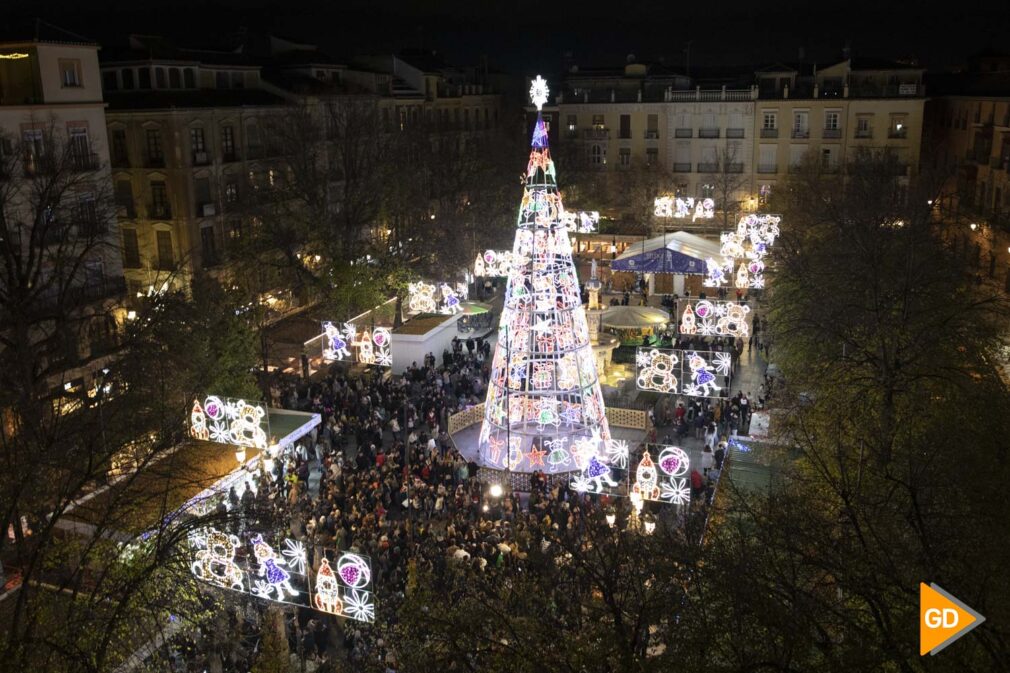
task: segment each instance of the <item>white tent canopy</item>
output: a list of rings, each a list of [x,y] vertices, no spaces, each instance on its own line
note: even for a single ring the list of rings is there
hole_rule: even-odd
[[[644,306],[612,306],[605,310],[601,317],[601,321],[604,326],[619,329],[638,329],[654,327],[660,324],[670,322],[670,317],[667,312],[656,308]]]
[[[678,231],[630,245],[626,250],[611,263],[611,268],[618,270],[636,270],[644,272],[684,272],[703,273],[705,268],[704,263],[707,258],[720,258],[721,243],[685,232]],[[696,268],[701,267],[696,271],[686,271],[683,264],[694,260],[698,261],[690,265]]]

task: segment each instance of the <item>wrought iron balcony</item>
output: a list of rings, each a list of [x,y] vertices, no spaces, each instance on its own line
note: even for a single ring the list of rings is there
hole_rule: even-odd
[[[675,138],[693,138],[693,128],[676,128],[675,131]]]
[[[762,128],[760,131],[760,138],[779,138],[779,128]]]
[[[691,166],[692,166],[690,162],[673,162],[673,172],[678,173],[687,173],[691,172]]]
[[[831,129],[826,128],[822,130],[822,139],[836,139],[841,138],[842,134],[842,130],[837,128]]]
[[[718,162],[699,162],[697,167],[699,173],[714,173],[718,171],[719,166]]]
[[[610,130],[606,128],[583,129],[583,138],[586,140],[608,140],[610,137]]]
[[[745,128],[726,128],[726,138],[731,139],[741,139],[745,137]]]
[[[760,174],[772,174],[777,173],[778,167],[776,163],[759,163],[757,167],[757,172]]]
[[[720,128],[700,128],[698,136],[700,138],[711,139],[720,138]]]
[[[806,139],[810,137],[809,129],[805,128],[793,128],[791,132],[791,137],[794,139]]]

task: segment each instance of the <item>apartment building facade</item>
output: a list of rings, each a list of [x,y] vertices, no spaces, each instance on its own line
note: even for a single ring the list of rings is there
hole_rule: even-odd
[[[12,183],[2,204],[10,231],[0,232],[8,246],[21,247],[21,273],[36,273],[40,295],[33,297],[31,310],[44,312],[49,304],[75,316],[67,323],[82,326],[76,333],[61,334],[62,348],[43,353],[44,364],[52,373],[47,383],[57,393],[91,387],[99,371],[110,361],[127,310],[122,306],[125,292],[116,223],[104,203],[110,184],[109,152],[98,58],[98,45],[56,27],[39,23],[23,40],[0,42],[0,156],[8,173],[0,174],[0,180]],[[69,258],[80,268],[70,273],[65,263]],[[39,193],[44,188],[60,193],[58,197]],[[51,329],[36,324],[41,336]]]
[[[733,185],[733,209],[749,210],[762,207],[774,189],[809,155],[829,170],[839,169],[860,149],[894,152],[901,175],[911,175],[919,164],[925,94],[922,68],[891,63],[846,59],[825,68],[773,65],[751,73],[725,73],[720,79],[695,80],[668,70],[630,61],[621,71],[571,71],[566,75],[553,106],[544,109],[556,126],[552,140],[581,145],[584,161],[603,170],[625,170],[640,167],[661,167],[670,175],[667,194],[699,198],[714,197],[720,183]]]
[[[242,236],[241,203],[248,185],[284,179],[282,167],[271,154],[268,119],[296,103],[325,116],[322,108],[355,97],[374,102],[381,128],[391,133],[417,126],[465,135],[498,125],[502,96],[490,93],[463,73],[445,73],[433,67],[423,70],[391,55],[351,66],[334,61],[310,45],[269,37],[255,48],[216,52],[182,49],[156,38],[133,36],[127,53],[103,62],[102,73],[110,105],[108,123],[114,183],[122,232],[123,265],[132,297],[167,288],[184,288],[196,272],[227,276],[226,250]],[[268,299],[287,309],[301,301],[280,287]]]
[[[978,266],[980,275],[993,279],[1010,292],[1010,55],[988,50],[971,58],[965,72],[932,77],[931,86],[935,93],[927,104],[925,137],[935,150],[923,163],[947,178],[937,207],[945,220],[952,225],[948,233],[956,250],[965,255]]]
[[[774,65],[756,71],[758,95],[755,114],[753,165],[759,207],[780,183],[806,159],[815,161],[825,170],[839,170],[860,150],[893,152],[896,157],[900,176],[911,176],[919,166],[925,99],[922,68],[896,64],[848,59],[824,68]]]

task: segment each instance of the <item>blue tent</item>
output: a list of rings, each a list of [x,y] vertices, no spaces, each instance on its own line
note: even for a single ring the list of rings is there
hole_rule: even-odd
[[[706,258],[719,258],[720,244],[685,232],[676,232],[647,240],[640,244],[633,244],[621,255],[611,262],[611,270],[616,271],[625,271],[645,273],[697,274],[702,275],[706,273]]]

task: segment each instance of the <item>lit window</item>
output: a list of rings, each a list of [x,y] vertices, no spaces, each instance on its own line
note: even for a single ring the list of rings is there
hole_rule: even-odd
[[[63,88],[81,87],[81,65],[79,60],[75,59],[59,59],[58,64],[61,84]]]

